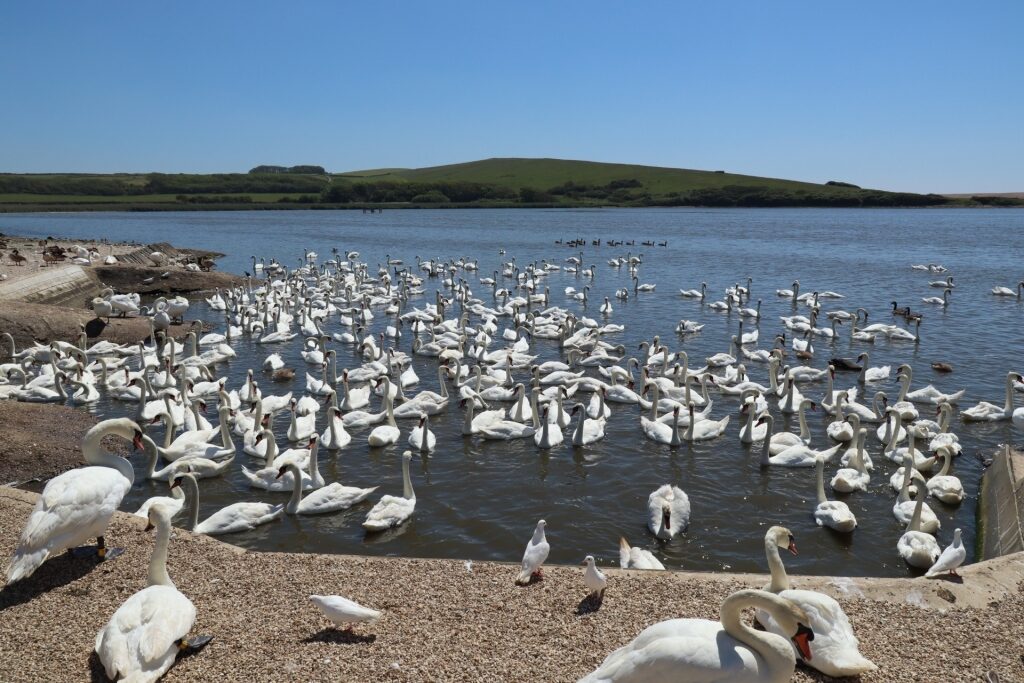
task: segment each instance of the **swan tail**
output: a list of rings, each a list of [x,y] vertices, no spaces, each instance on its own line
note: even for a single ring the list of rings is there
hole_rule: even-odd
[[[625,569],[629,567],[631,557],[630,554],[631,547],[624,537],[620,537],[619,546],[620,567]]]
[[[19,549],[8,565],[7,570],[7,583],[10,584],[30,576],[38,569],[49,556],[49,548],[39,548],[28,552]]]

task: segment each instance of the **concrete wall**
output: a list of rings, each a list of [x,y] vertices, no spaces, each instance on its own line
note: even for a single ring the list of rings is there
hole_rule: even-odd
[[[99,281],[90,270],[78,265],[54,265],[42,269],[38,272],[5,284],[0,293],[0,299],[12,301],[69,306],[77,308],[82,307],[100,292]]]
[[[988,559],[1024,550],[1024,458],[1024,454],[1007,448],[997,454],[982,478],[978,507],[979,541],[979,559]]]

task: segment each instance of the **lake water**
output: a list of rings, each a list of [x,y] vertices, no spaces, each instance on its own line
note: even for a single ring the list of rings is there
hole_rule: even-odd
[[[625,332],[606,337],[636,355],[639,342],[657,335],[673,349],[687,350],[693,368],[706,356],[725,351],[740,319],[679,296],[678,290],[708,283],[708,302],[722,298],[724,288],[753,277],[753,300],[762,299],[761,347],[768,345],[794,307],[774,294],[799,277],[802,291],[835,290],[847,298],[823,302],[823,310],[868,308],[872,322],[891,322],[890,301],[924,311],[920,343],[879,341],[873,345],[851,342],[845,325],[835,341],[817,340],[814,367],[824,367],[830,357],[870,352],[872,365],[893,364],[893,379],[877,386],[894,398],[896,364],[913,364],[915,389],[931,382],[947,393],[966,387],[963,409],[981,400],[1002,404],[1006,371],[1021,368],[1024,304],[988,293],[996,285],[1013,287],[1024,275],[1024,212],[1011,210],[794,210],[608,209],[602,210],[398,210],[375,214],[326,211],[0,215],[0,231],[14,234],[168,242],[227,253],[219,267],[236,273],[251,269],[251,255],[298,266],[306,248],[330,259],[331,249],[358,250],[371,267],[390,256],[415,265],[415,258],[478,258],[482,278],[514,256],[520,265],[543,259],[559,264],[580,251],[554,243],[559,239],[637,240],[634,247],[582,247],[584,263],[598,265],[586,314],[596,318],[603,296],[614,297],[610,322],[625,324]],[[531,441],[487,442],[461,436],[462,413],[455,405],[430,422],[439,439],[435,454],[412,461],[418,508],[411,523],[386,534],[367,536],[360,525],[370,503],[337,515],[288,519],[222,539],[252,549],[463,558],[518,561],[537,519],[547,519],[552,562],[577,563],[588,553],[615,564],[619,535],[655,552],[670,569],[764,571],[763,535],[768,525],[783,524],[792,529],[802,554],[786,561],[798,573],[901,576],[909,572],[894,548],[903,530],[890,513],[894,497],[887,481],[896,466],[883,457],[872,432],[867,445],[876,465],[869,491],[843,497],[860,521],[853,535],[842,536],[816,526],[814,469],[758,468],[759,448],[740,444],[738,398],[714,395],[713,417],[733,416],[724,437],[674,449],[647,441],[639,427],[637,407],[614,405],[606,439],[582,450],[566,445],[540,452]],[[991,454],[998,444],[1020,438],[1010,423],[962,424],[957,416],[952,424],[965,449],[953,466],[969,495],[956,508],[928,500],[941,519],[940,545],[946,545],[959,525],[973,558],[980,463],[973,454]],[[401,494],[400,456],[412,423],[404,420],[398,447],[368,449],[365,430],[354,431],[352,445],[335,455],[321,452],[324,478],[362,486],[381,485],[379,493]],[[658,542],[645,530],[647,494],[665,482],[680,485],[689,495],[693,511],[690,530],[669,543]],[[287,496],[250,489],[239,471],[252,460],[240,451],[228,477],[201,481],[201,518],[234,500],[284,501]],[[301,378],[306,370],[297,344],[266,346],[244,339],[234,342],[239,358],[217,368],[236,389],[248,366],[258,368],[268,353],[280,350]],[[657,284],[657,291],[618,301],[613,291],[631,284],[626,269],[614,270],[605,261],[627,253],[644,253],[639,280]],[[920,298],[942,294],[927,283],[940,277],[910,269],[912,263],[944,263],[957,284],[948,309],[923,305]],[[580,310],[562,291],[584,282],[574,275],[555,273],[548,278],[552,304]],[[415,356],[414,365],[423,389],[437,390],[436,360]],[[137,484],[123,506],[132,510],[146,497],[166,491],[161,483]],[[828,416],[809,413],[815,448],[830,446],[824,431]],[[702,333],[682,340],[673,331],[681,317],[707,324]],[[538,362],[562,357],[556,342],[537,340]],[[95,410],[105,416],[121,415],[126,406],[101,402]],[[222,318],[196,302],[190,312],[222,325]],[[409,307],[431,302],[439,280],[429,279],[426,296],[410,301]],[[265,394],[288,390],[256,371]],[[351,350],[335,344],[342,367],[357,364]],[[932,361],[949,361],[956,371],[944,376],[929,369]],[[753,380],[767,384],[765,366],[747,362]],[[824,383],[801,385],[808,398],[820,400]],[[490,290],[470,278],[476,296],[490,303]],[[279,445],[285,446],[286,419],[274,423]],[[837,388],[854,386],[855,374],[839,373]],[[378,332],[389,322],[379,311],[371,329]],[[795,428],[773,408],[777,428]],[[640,247],[643,240],[668,241],[668,247]],[[341,331],[336,317],[326,327],[327,333]],[[409,351],[408,331],[399,346]]]

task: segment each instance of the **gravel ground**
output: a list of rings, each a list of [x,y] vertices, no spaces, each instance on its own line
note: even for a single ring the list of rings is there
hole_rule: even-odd
[[[5,273],[8,281],[12,282],[50,267],[42,259],[43,248],[40,239],[14,236],[0,236],[0,245],[7,245],[0,249],[0,273]],[[104,257],[112,253],[115,257],[130,253],[140,248],[140,244],[115,243],[95,241],[82,241],[59,239],[46,241],[47,245],[55,245],[68,248],[74,245],[79,245],[88,249],[95,249]],[[21,265],[15,265],[10,256],[14,249],[18,250],[19,254],[28,260]],[[68,257],[67,264],[72,260]]]
[[[202,653],[179,660],[164,681],[573,681],[596,667],[606,654],[655,621],[679,616],[716,618],[722,598],[740,586],[766,584],[765,576],[610,571],[609,589],[599,610],[585,600],[581,567],[548,567],[543,581],[527,587],[513,586],[515,566],[496,563],[244,552],[230,545],[178,530],[171,545],[169,571],[177,586],[198,606],[197,632],[216,636]],[[964,584],[924,580],[799,578],[796,586],[822,588],[841,600],[861,641],[862,651],[881,668],[863,681],[981,681],[985,672],[996,671],[1003,682],[1024,680],[1024,596],[1018,587],[1024,556],[1016,554],[964,569]],[[99,566],[65,555],[47,562],[32,578],[0,592],[0,681],[103,680],[100,664],[91,653],[95,635],[125,598],[144,586],[152,539],[139,520],[118,514],[107,537],[111,544],[128,548],[123,557]],[[352,635],[338,632],[310,605],[308,594],[339,593],[387,613],[378,624],[359,626]],[[35,496],[7,487],[0,490],[0,556],[9,557]],[[800,668],[794,681],[828,680]]]

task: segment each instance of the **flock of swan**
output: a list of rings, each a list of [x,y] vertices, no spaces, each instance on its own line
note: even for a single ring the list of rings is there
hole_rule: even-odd
[[[81,448],[88,466],[61,474],[45,486],[7,570],[8,583],[26,579],[50,556],[97,538],[93,553],[109,559],[104,529],[137,478],[133,464],[100,448],[103,436],[119,436],[145,452],[145,476],[169,483],[168,495],[151,498],[136,512],[158,530],[147,587],[127,600],[97,637],[96,649],[110,676],[155,681],[172,665],[178,649],[206,642],[187,638],[197,612],[189,599],[177,591],[165,570],[171,518],[189,509],[188,528],[210,535],[241,533],[285,516],[339,513],[371,499],[379,489],[325,481],[318,464],[324,450],[335,454],[363,442],[373,449],[407,444],[401,458],[403,492],[380,496],[362,523],[368,535],[408,523],[417,509],[409,462],[444,447],[430,421],[447,410],[462,410],[462,437],[495,441],[530,440],[538,450],[584,448],[603,439],[613,410],[635,414],[638,433],[657,446],[735,438],[759,450],[762,468],[807,468],[813,471],[817,502],[808,512],[819,526],[847,535],[858,527],[849,505],[828,494],[864,495],[886,459],[898,467],[889,474],[894,518],[906,529],[894,546],[906,563],[936,577],[954,572],[967,559],[959,528],[944,551],[937,543],[939,520],[927,500],[958,506],[966,494],[952,467],[963,451],[952,420],[1024,423],[1024,408],[1014,407],[1014,392],[1024,390],[1024,376],[1007,373],[1003,405],[986,402],[958,411],[963,391],[946,393],[931,385],[914,389],[911,364],[895,368],[899,392],[891,397],[873,387],[892,376],[891,366],[872,367],[866,350],[855,359],[826,357],[822,368],[810,365],[847,324],[853,341],[866,345],[878,338],[916,343],[922,316],[893,304],[893,322],[868,324],[869,311],[822,308],[845,297],[835,291],[800,292],[800,281],[775,293],[793,308],[767,346],[759,349],[762,314],[750,280],[725,289],[721,299],[707,303],[707,285],[678,291],[680,296],[712,311],[735,312],[742,322],[720,351],[693,368],[685,350],[673,351],[657,337],[640,344],[638,357],[626,358],[624,346],[610,342],[624,327],[614,323],[614,299],[654,296],[656,284],[640,282],[641,255],[608,260],[614,272],[627,269],[632,286],[618,288],[589,318],[587,305],[598,268],[576,255],[564,263],[507,261],[492,277],[479,277],[477,261],[439,259],[407,265],[389,256],[374,269],[354,251],[324,261],[308,250],[297,268],[253,260],[254,271],[266,278],[206,298],[208,307],[224,317],[224,329],[178,342],[162,333],[190,307],[184,296],[143,306],[137,296],[106,292],[93,303],[97,315],[146,315],[154,331],[150,342],[128,345],[55,342],[18,349],[7,334],[12,362],[0,366],[0,398],[84,405],[109,397],[127,416],[104,420],[87,434]],[[772,581],[766,590],[741,590],[723,602],[720,622],[683,618],[655,624],[609,657],[586,681],[695,680],[788,681],[798,660],[831,675],[852,675],[875,668],[860,652],[848,619],[834,600],[818,592],[790,590],[778,548],[796,549],[789,530],[772,526],[764,540]],[[234,468],[239,449],[251,461],[239,470],[252,488],[289,495],[286,503],[237,501],[199,521],[200,482]],[[686,532],[691,516],[690,498],[680,485],[666,482],[648,497],[647,526],[653,537],[666,542]],[[267,358],[233,389],[219,373],[242,337],[267,346]],[[315,605],[336,624],[371,622],[381,614],[339,596],[310,596]],[[526,585],[541,577],[549,549],[544,520],[538,521],[515,582]],[[620,538],[622,568],[663,570],[659,557]],[[546,278],[560,270],[589,282],[562,290],[567,305],[556,305]],[[412,358],[436,362],[439,392],[421,388]],[[588,554],[583,584],[600,599],[609,582]],[[269,393],[257,378],[299,382],[303,395]],[[833,417],[822,434],[813,434],[805,413],[820,408]],[[282,350],[298,344],[305,370],[287,367]],[[556,345],[563,359],[538,363],[537,344]],[[797,417],[799,433],[777,430],[773,413]],[[683,319],[675,329],[684,340],[702,331],[703,323]],[[946,294],[921,303],[946,306],[954,279],[932,282]],[[288,447],[282,450],[272,429],[275,419],[286,420]],[[753,606],[765,631],[753,631],[740,617]],[[835,387],[837,372],[857,373],[850,387]],[[346,347],[355,363],[339,370],[338,350]],[[205,419],[206,402],[217,402],[218,423]],[[732,402],[737,410],[712,418],[713,407]],[[1015,291],[996,287],[992,295],[1020,297],[1024,282]],[[809,398],[808,386],[825,383],[822,399]],[[429,277],[439,284],[431,302],[424,287]],[[149,435],[157,422],[163,425],[162,444]],[[936,264],[913,268],[943,273]],[[740,426],[728,434],[734,411]],[[477,298],[473,278],[487,294]]]

